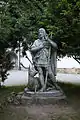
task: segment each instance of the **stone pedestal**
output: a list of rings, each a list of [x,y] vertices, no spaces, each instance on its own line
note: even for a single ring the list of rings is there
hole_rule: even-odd
[[[25,104],[54,104],[60,101],[62,102],[66,100],[66,96],[64,94],[58,90],[52,90],[54,91],[42,92],[35,92],[37,93],[33,92],[28,92],[24,93],[24,95],[22,97],[22,103]]]

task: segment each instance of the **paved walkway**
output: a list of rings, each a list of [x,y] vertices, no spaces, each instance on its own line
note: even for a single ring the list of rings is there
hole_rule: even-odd
[[[57,76],[56,80],[57,79],[59,81],[67,83],[69,82],[70,83],[76,84],[80,84],[80,74],[68,74],[58,73]]]
[[[4,85],[8,86],[12,86],[15,85],[13,86],[20,85],[27,85],[28,81],[28,71],[26,70],[21,71],[17,70],[13,70],[9,71],[10,75],[7,77],[9,78],[5,80]],[[68,82],[76,84],[80,84],[80,74],[64,74],[58,73],[56,79],[59,81],[64,82]]]
[[[28,79],[28,72],[24,70],[22,71],[16,70],[13,70],[9,71],[9,73],[10,74],[6,80],[4,81],[4,85],[8,86],[12,86],[15,85],[13,86],[22,85],[27,85]]]

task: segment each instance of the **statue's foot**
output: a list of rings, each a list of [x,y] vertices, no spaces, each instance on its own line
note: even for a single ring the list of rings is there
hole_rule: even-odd
[[[57,83],[53,84],[55,85],[56,89],[62,92],[63,94],[63,92],[60,86],[57,85]]]
[[[40,92],[44,92],[45,91],[44,88],[42,88],[38,91]]]
[[[51,87],[49,87],[49,89],[48,87],[46,91],[50,91],[54,89]]]
[[[26,92],[30,91],[27,87],[26,89],[25,87],[24,92]]]

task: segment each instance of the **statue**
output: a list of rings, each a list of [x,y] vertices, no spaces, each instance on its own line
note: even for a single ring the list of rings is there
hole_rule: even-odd
[[[32,85],[31,81],[34,81],[34,84],[33,84],[35,91],[37,90],[36,87],[37,84],[38,86],[38,91],[42,92],[46,91],[50,89],[59,89],[61,88],[57,85],[56,80],[56,69],[57,53],[57,48],[58,48],[56,43],[49,39],[49,38],[44,28],[40,28],[38,32],[38,39],[34,41],[34,42],[30,49],[32,56],[33,63],[34,67],[33,69],[28,69],[30,70],[29,73],[29,84],[28,84],[29,86],[31,82]],[[39,78],[36,80],[37,79],[33,77],[38,73],[39,73]]]

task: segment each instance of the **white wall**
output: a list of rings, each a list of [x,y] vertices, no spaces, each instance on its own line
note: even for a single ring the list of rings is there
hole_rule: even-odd
[[[67,56],[62,59],[61,57],[60,61],[57,61],[57,68],[80,68],[80,64],[74,59],[72,57],[70,58],[71,57],[68,58]]]
[[[74,59],[71,57],[72,58],[65,56],[67,57],[61,58],[60,57],[60,61],[57,61],[57,68],[80,68],[80,64]],[[31,66],[31,64],[28,59],[27,60],[24,56],[22,59],[21,57],[21,62],[22,62],[24,66],[28,67],[30,64]],[[31,55],[29,51],[27,51],[27,54],[30,60],[32,61],[32,59]]]

